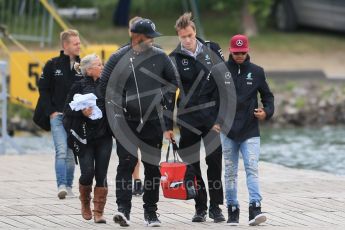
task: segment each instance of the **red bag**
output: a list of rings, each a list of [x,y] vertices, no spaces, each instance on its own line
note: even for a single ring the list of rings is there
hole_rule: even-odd
[[[178,147],[174,141],[173,144],[172,142],[173,148],[174,162],[169,162],[170,145],[169,145],[166,158],[166,162],[162,162],[160,165],[161,179],[161,185],[163,192],[164,197],[174,199],[179,199],[183,200],[194,199],[197,194],[197,188],[196,190],[197,185],[194,167],[183,162],[179,160],[177,151]]]

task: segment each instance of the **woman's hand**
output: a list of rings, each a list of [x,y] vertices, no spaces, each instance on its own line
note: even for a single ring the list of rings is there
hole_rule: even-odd
[[[82,112],[84,116],[89,117],[90,117],[92,113],[92,109],[90,106],[89,108],[83,109]]]

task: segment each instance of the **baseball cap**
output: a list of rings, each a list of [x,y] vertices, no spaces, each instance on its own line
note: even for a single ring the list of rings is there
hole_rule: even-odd
[[[230,41],[230,45],[229,50],[231,52],[248,52],[249,50],[249,42],[247,36],[240,34],[236,34],[238,35],[233,36]]]
[[[148,37],[153,38],[163,35],[156,31],[156,29],[155,25],[151,20],[143,18],[135,22],[132,26],[130,31],[134,33],[143,34]]]

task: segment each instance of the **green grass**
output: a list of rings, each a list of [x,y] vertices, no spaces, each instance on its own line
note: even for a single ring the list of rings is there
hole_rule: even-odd
[[[334,91],[334,87],[329,87],[331,88],[328,88],[322,92],[322,98],[326,99],[327,98],[332,95],[332,94]]]
[[[290,92],[297,86],[297,83],[293,81],[291,81],[287,82],[287,83],[283,85],[283,89],[282,90]]]
[[[259,50],[275,50],[285,52],[303,53],[308,52],[319,52],[324,53],[326,52],[345,51],[345,40],[343,35],[332,32],[307,30],[302,30],[292,33],[286,33],[270,30],[272,31],[263,32],[258,36],[251,39],[251,42],[254,47]]]
[[[33,114],[31,110],[22,106],[22,105],[11,103],[9,103],[8,108],[8,114],[9,118],[13,118],[16,114],[17,115],[21,118],[26,119],[32,119]]]
[[[285,52],[301,53],[322,53],[345,52],[345,39],[343,35],[331,32],[310,30],[302,30],[292,33],[283,33],[269,28],[261,31],[258,36],[250,38],[251,49],[260,52],[278,52],[282,53],[282,57]],[[113,43],[122,44],[127,43],[129,39],[127,29],[123,27],[114,27],[112,24],[112,14],[116,2],[104,1],[104,5],[100,5],[100,19],[93,21],[89,21],[73,20],[68,22],[74,28],[78,29],[83,37],[90,43],[105,44]],[[241,24],[239,12],[229,11],[215,11],[210,10],[201,12],[201,22],[203,26],[206,39],[212,40],[218,42],[224,50],[228,47],[230,37],[241,32],[239,24]],[[164,12],[159,12],[142,9],[134,6],[131,10],[131,17],[138,15],[152,19],[156,24],[157,29],[166,36],[175,36],[174,24],[176,20],[182,12],[176,12],[176,8],[170,11],[163,8]],[[52,48],[57,48],[59,44],[58,40],[61,29],[55,22]],[[38,44],[26,42],[25,45],[34,49],[38,48]],[[135,5],[140,6],[146,1],[141,0]]]
[[[287,33],[274,30],[265,30],[267,31],[262,31],[255,37],[250,38],[250,43],[251,49],[261,52],[282,52],[282,59],[285,52],[290,53],[302,54],[305,53],[324,53],[345,52],[345,40],[344,35],[339,34],[332,32],[327,32],[325,31],[321,32],[309,30],[300,30],[296,32],[292,33]],[[224,47],[228,46],[230,37],[236,33],[229,32],[228,34],[222,33],[224,34],[211,35],[210,37],[216,41],[217,41]]]
[[[298,97],[296,100],[296,101],[295,105],[297,109],[302,109],[304,107],[306,103],[305,98],[301,97]]]
[[[345,52],[345,38],[339,34],[333,33],[323,32],[305,31],[301,30],[294,33],[286,33],[273,30],[266,31],[262,31],[258,36],[250,38],[251,49],[261,52],[282,52],[282,59],[285,52],[290,53],[302,54],[305,53],[322,53]],[[113,27],[110,22],[110,19],[103,21],[104,19],[94,22],[75,22],[74,25],[90,43],[114,43],[123,44],[129,41],[127,28]],[[218,42],[224,50],[228,46],[230,37],[238,33],[231,23],[225,23],[232,19],[224,17],[220,17],[219,21],[215,20],[202,20],[206,39],[212,40]],[[166,36],[176,36],[174,28],[176,17],[170,17],[160,18],[151,17],[156,24],[157,29]]]

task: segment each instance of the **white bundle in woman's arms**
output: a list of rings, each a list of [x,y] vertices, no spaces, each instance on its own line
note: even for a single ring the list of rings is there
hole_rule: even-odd
[[[88,117],[93,120],[94,120],[102,118],[102,112],[98,107],[96,104],[97,96],[92,93],[81,95],[83,94],[75,94],[73,97],[73,101],[69,103],[69,105],[73,111],[79,111],[88,108],[92,107],[92,114]]]

